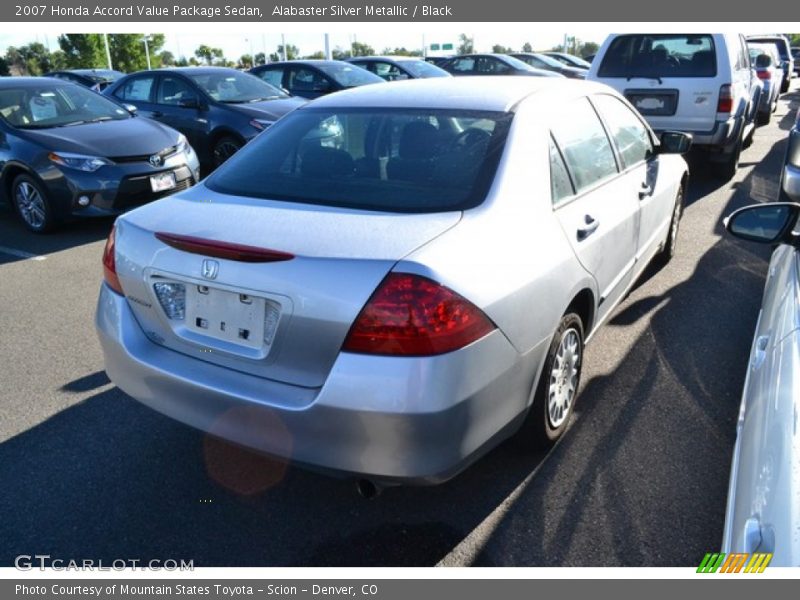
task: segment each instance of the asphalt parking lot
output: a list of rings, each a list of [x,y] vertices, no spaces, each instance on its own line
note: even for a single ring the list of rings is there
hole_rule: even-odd
[[[93,311],[102,274],[100,258],[111,220],[77,222],[50,236],[30,236],[3,205],[0,211],[0,565],[11,565],[18,554],[46,554],[63,559],[186,559],[198,566],[470,565],[491,566],[691,566],[720,545],[736,417],[770,249],[733,240],[723,234],[721,218],[743,204],[776,200],[786,135],[800,100],[796,82],[793,93],[783,97],[770,125],[758,129],[735,179],[722,185],[710,176],[701,161],[691,160],[692,173],[676,258],[661,272],[648,271],[588,348],[576,418],[566,438],[547,455],[522,454],[512,442],[502,445],[454,480],[434,488],[390,488],[372,502],[357,497],[353,483],[306,472],[230,447],[140,406],[108,382],[93,325]]]

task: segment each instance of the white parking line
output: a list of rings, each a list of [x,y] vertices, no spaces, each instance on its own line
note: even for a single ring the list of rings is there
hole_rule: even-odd
[[[15,249],[3,246],[0,246],[0,253],[2,253],[24,259],[27,259],[37,261],[43,261],[47,258],[44,256],[38,255]]]

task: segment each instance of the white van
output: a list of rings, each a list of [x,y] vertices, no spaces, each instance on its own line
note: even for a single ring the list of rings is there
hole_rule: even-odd
[[[636,107],[656,132],[675,130],[693,134],[693,147],[703,148],[721,176],[729,180],[737,170],[741,148],[750,141],[755,125],[755,117],[762,87],[751,66],[745,37],[738,34],[655,34],[635,33],[630,34],[612,34],[605,41],[592,64],[586,79],[602,82],[618,90]]]

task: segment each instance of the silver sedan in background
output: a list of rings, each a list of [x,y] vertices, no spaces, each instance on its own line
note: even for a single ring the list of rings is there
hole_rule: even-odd
[[[345,91],[312,102],[280,120],[194,189],[118,218],[104,253],[105,280],[99,296],[96,323],[110,379],[133,398],[180,421],[267,454],[374,483],[435,483],[448,479],[520,427],[522,440],[547,446],[567,429],[579,386],[584,346],[654,257],[666,263],[674,252],[688,172],[681,155],[692,141],[685,134],[665,132],[660,141],[626,100],[606,86],[557,78],[470,78],[418,79]]]

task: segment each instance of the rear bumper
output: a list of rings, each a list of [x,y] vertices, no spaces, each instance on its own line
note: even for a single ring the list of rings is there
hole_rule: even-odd
[[[743,119],[735,117],[731,117],[725,121],[716,121],[712,130],[708,131],[680,130],[693,135],[692,147],[702,147],[707,150],[712,150],[723,151],[733,144],[737,139],[741,127],[743,123]],[[658,135],[669,128],[661,128],[655,130]]]
[[[462,350],[433,358],[390,358],[341,353],[322,388],[303,388],[249,375],[191,358],[151,342],[141,329],[125,299],[103,284],[97,306],[96,325],[109,377],[119,388],[145,405],[193,427],[269,455],[338,474],[363,476],[385,483],[436,483],[452,477],[513,431],[526,410],[535,372],[546,349],[546,340],[524,356],[519,355],[501,332],[494,332]]]

